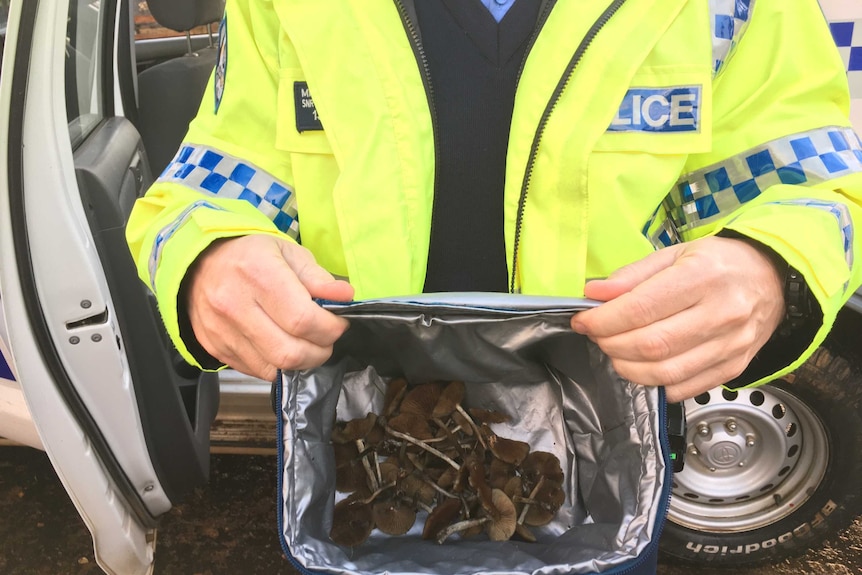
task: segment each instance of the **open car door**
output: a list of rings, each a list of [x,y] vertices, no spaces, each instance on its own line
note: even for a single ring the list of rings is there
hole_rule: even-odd
[[[130,2],[117,0],[28,0],[11,4],[0,86],[0,288],[17,375],[44,446],[62,482],[92,534],[98,563],[106,572],[126,575],[152,572],[157,519],[185,494],[208,480],[209,428],[218,407],[218,382],[213,374],[202,375],[177,359],[143,283],[138,280],[124,238],[124,226],[134,200],[148,188],[152,177],[140,137],[123,110],[135,110]]]

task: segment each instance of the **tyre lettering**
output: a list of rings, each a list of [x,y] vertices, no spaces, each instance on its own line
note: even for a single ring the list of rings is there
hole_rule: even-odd
[[[690,541],[686,543],[686,549],[694,553],[723,554],[751,554],[761,550],[769,549],[777,545],[786,543],[795,538],[801,538],[811,533],[812,530],[825,521],[828,516],[838,509],[838,505],[830,499],[810,522],[802,523],[791,531],[786,532],[776,538],[772,538],[758,543],[751,543],[744,546],[739,545],[732,549],[727,546],[709,545],[704,545]]]

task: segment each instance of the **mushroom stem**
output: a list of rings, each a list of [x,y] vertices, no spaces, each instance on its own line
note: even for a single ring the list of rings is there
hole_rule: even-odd
[[[386,429],[387,433],[411,443],[435,455],[450,465],[456,470],[460,470],[460,465],[440,451],[420,440],[418,440],[409,435],[397,431],[387,426]]]
[[[425,482],[437,491],[448,498],[453,499],[459,499],[459,496],[448,491],[438,485],[434,482],[429,480],[425,480]]]
[[[467,520],[455,523],[440,531],[437,535],[436,539],[438,544],[442,544],[447,538],[456,533],[475,527],[482,525],[491,521],[491,518],[487,517],[481,517],[483,518]]]
[[[380,487],[377,477],[372,469],[367,457],[367,455],[362,455],[361,461],[370,481],[372,490],[376,490]],[[364,452],[366,448],[363,439],[357,439],[355,443],[360,453]]]
[[[473,419],[463,408],[459,403],[456,407],[456,409],[469,423],[483,448],[487,448],[487,445],[485,443],[480,430]]]
[[[538,494],[539,490],[544,484],[545,478],[541,477],[531,492],[528,498],[526,498],[530,501],[525,501],[524,507],[522,509],[517,521],[518,524],[523,524],[524,522],[530,505],[538,503],[533,498]]]
[[[378,496],[383,492],[387,490],[396,486],[396,482],[392,482],[382,486],[377,489],[370,495],[366,498],[358,501],[364,505],[370,503]]]

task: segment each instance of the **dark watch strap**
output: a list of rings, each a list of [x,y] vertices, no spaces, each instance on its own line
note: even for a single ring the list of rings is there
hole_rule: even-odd
[[[812,316],[813,308],[810,291],[807,283],[801,273],[793,267],[788,265],[785,274],[784,290],[785,310],[785,316],[783,321],[779,326],[778,330],[781,335],[789,335],[805,325]]]

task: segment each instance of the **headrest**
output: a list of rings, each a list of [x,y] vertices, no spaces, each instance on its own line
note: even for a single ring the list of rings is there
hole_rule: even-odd
[[[216,22],[222,19],[225,7],[225,0],[148,0],[148,4],[151,14],[160,25],[179,32],[185,32],[199,26]]]

